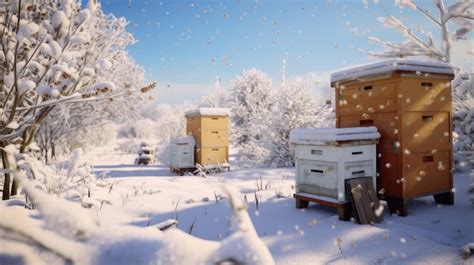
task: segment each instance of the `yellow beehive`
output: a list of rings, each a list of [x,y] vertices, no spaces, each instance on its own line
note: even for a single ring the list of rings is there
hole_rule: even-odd
[[[393,59],[373,64],[341,71],[332,75],[331,84],[336,90],[336,127],[376,126],[382,135],[377,146],[378,157],[377,164],[379,190],[383,189],[391,211],[403,215],[407,215],[407,199],[434,194],[436,202],[453,204],[452,164],[451,81],[454,77],[452,67],[447,64],[404,59]]]
[[[229,132],[229,110],[224,108],[200,108],[200,109],[186,113],[186,131],[187,135],[192,135],[196,141],[195,162],[203,166],[223,164],[228,162]]]

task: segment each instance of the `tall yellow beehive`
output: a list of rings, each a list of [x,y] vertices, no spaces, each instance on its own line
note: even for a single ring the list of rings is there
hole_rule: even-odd
[[[186,113],[186,133],[193,136],[196,142],[195,157],[195,162],[203,166],[220,165],[228,164],[229,144],[229,110],[225,108],[199,108],[198,110],[192,111]]]
[[[454,73],[451,65],[447,64],[405,59],[393,59],[373,64],[340,71],[331,75],[331,84],[336,90],[336,114],[337,118],[336,127],[340,128],[364,126],[376,126],[382,136],[377,147],[378,189],[384,191],[384,198],[388,201],[390,210],[403,216],[407,215],[407,200],[418,197],[433,195],[437,203],[453,204],[452,158],[451,83]]]

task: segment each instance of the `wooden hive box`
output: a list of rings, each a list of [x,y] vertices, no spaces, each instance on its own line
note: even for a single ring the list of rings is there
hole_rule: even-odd
[[[175,170],[193,168],[194,166],[194,155],[195,141],[193,137],[189,136],[184,136],[186,137],[181,137],[175,138],[171,140],[170,149],[170,169]]]
[[[214,165],[220,165],[228,163],[229,133],[229,110],[225,108],[200,108],[200,109],[186,113],[186,133],[193,136],[196,142],[195,157],[195,162],[203,166]]]
[[[381,138],[377,148],[378,155],[377,168],[379,174],[378,189],[383,191],[391,210],[403,216],[407,215],[406,203],[408,199],[434,194],[436,202],[449,204],[453,203],[452,157],[451,82],[454,77],[452,66],[448,64],[405,59],[392,59],[386,61],[345,70],[335,73],[331,77],[331,86],[336,89],[336,127],[376,126],[381,134]]]

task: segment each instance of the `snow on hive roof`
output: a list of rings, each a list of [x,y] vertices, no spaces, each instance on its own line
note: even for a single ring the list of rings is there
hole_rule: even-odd
[[[199,109],[191,111],[186,112],[185,114],[186,118],[188,116],[194,116],[198,115],[205,116],[229,116],[230,114],[230,110],[227,108],[199,108]]]
[[[424,73],[453,74],[455,73],[452,65],[447,63],[437,62],[422,60],[410,59],[396,58],[375,63],[358,66],[345,69],[335,72],[331,74],[331,83],[344,80],[349,80],[367,76],[391,72],[399,70],[404,71],[418,71]]]
[[[193,136],[190,135],[186,136],[178,137],[171,139],[171,144],[182,144],[195,145],[195,140]]]
[[[305,144],[324,145],[328,142],[344,141],[361,140],[371,140],[380,138],[380,133],[378,133],[377,128],[373,126],[369,127],[364,127],[342,128],[301,128],[293,129],[290,133],[290,144]]]

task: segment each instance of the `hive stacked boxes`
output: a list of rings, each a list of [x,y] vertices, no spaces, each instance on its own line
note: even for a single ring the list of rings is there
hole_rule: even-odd
[[[229,110],[225,108],[200,108],[200,109],[186,113],[186,133],[193,136],[196,142],[195,157],[195,162],[203,166],[221,166],[228,167],[229,139]]]
[[[348,198],[346,198],[346,180],[365,177],[375,186],[376,182],[376,143],[380,135],[375,127],[363,127],[359,128],[300,128],[292,130],[290,134],[290,144],[295,153],[296,175],[296,192],[294,196],[296,200],[296,208],[306,208],[309,201],[321,203],[338,208],[340,220],[348,220]]]
[[[290,142],[295,151],[296,173],[296,189],[297,193],[301,192],[330,197],[342,202],[346,202],[345,194],[345,180],[358,177],[370,177],[375,185],[376,177],[376,172],[375,165],[376,155],[375,144],[380,135],[375,127],[366,127],[362,128],[352,128],[338,129],[330,128],[314,129],[310,128],[304,129],[295,129],[290,132]]]
[[[195,141],[192,136],[186,136],[182,137],[175,138],[171,140],[170,149],[170,167],[172,171],[181,169],[192,168],[194,167],[194,153]]]
[[[379,175],[378,188],[385,196],[391,210],[403,216],[407,215],[407,199],[428,195],[435,195],[436,202],[449,204],[453,204],[452,181],[452,163],[451,82],[454,73],[451,65],[447,64],[404,59],[393,59],[378,63],[345,70],[335,73],[331,77],[331,84],[336,90],[336,113],[337,119],[336,126],[340,128],[364,126],[376,126],[381,134],[381,138],[377,148],[378,155],[377,168]]]

